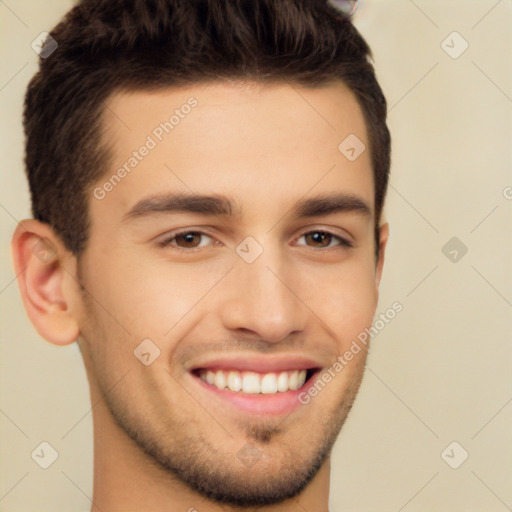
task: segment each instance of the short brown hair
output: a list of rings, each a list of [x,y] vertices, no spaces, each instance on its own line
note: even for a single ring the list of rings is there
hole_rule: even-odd
[[[41,55],[39,72],[31,79],[25,98],[24,123],[26,138],[26,171],[29,179],[33,217],[50,225],[61,238],[68,249],[78,256],[86,246],[90,228],[88,209],[91,186],[108,171],[109,153],[102,140],[101,117],[106,99],[115,91],[122,89],[145,90],[212,82],[228,79],[255,80],[262,82],[286,82],[313,87],[340,80],[354,93],[362,109],[367,127],[375,187],[375,222],[376,252],[378,256],[378,228],[387,187],[390,164],[390,135],[386,123],[386,101],[374,74],[370,49],[349,18],[323,0],[81,0],[49,34],[59,43],[57,49],[45,59]]]

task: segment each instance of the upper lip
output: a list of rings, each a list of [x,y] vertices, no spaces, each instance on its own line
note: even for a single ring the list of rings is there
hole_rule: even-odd
[[[313,359],[298,355],[274,356],[249,356],[220,357],[197,362],[190,366],[189,371],[212,368],[216,369],[229,370],[251,371],[265,373],[292,370],[298,370],[319,368],[324,365]]]

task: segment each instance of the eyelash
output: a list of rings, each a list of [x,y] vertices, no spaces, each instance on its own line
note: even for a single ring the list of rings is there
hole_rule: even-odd
[[[212,238],[212,236],[201,231],[191,230],[187,230],[175,233],[174,233],[158,243],[159,248],[170,248],[177,251],[194,252],[203,248],[203,247],[184,248],[171,245],[171,242],[180,236],[190,234],[205,236]],[[335,239],[337,239],[339,243],[332,247],[316,248],[319,250],[326,250],[333,249],[336,247],[352,248],[355,246],[351,242],[327,230],[313,230],[302,233],[299,237],[299,239],[309,234],[318,233],[330,236]]]

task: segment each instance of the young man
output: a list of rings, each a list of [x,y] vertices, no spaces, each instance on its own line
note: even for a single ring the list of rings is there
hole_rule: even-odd
[[[265,0],[206,0],[195,2],[176,0],[87,0],[80,2],[50,34],[41,51],[40,69],[29,85],[25,103],[26,163],[35,218],[22,221],[13,236],[13,258],[26,311],[40,335],[58,346],[79,341],[89,381],[94,423],[94,512],[192,511],[208,512],[245,510],[325,512],[328,508],[330,452],[356,396],[363,375],[368,345],[361,334],[373,323],[389,227],[381,221],[390,163],[390,138],[386,123],[386,103],[369,62],[369,48],[347,17],[323,1]]]

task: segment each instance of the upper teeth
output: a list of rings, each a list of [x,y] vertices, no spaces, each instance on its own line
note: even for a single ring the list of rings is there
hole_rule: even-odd
[[[274,394],[278,392],[285,392],[291,390],[296,390],[303,386],[306,380],[306,370],[283,371],[278,373],[268,373],[262,374],[250,371],[244,371],[232,370],[228,371],[220,370],[215,371],[209,370],[200,370],[199,377],[204,381],[220,389],[227,389],[237,392],[241,391],[245,393],[256,394],[260,393],[267,394]]]

